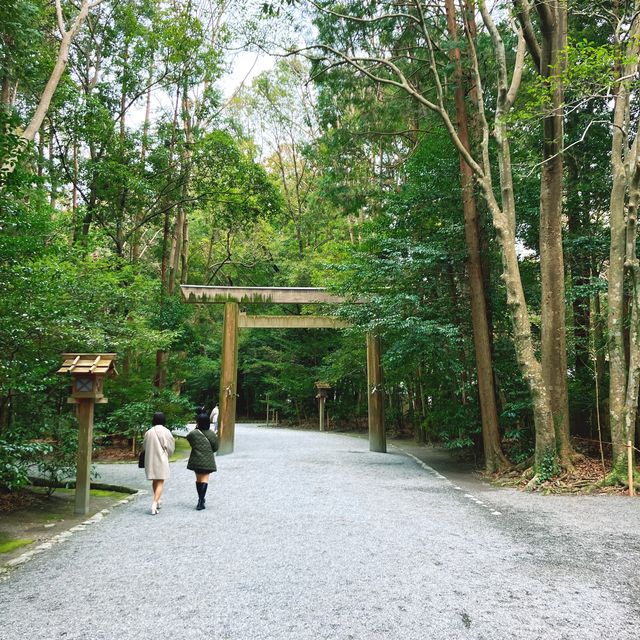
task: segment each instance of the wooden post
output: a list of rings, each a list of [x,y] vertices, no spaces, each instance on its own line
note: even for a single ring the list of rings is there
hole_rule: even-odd
[[[79,424],[76,483],[75,492],[75,504],[74,513],[80,515],[85,515],[89,513],[90,490],[90,480],[92,457],[92,447],[93,425],[94,408],[95,400],[92,398],[78,398],[77,413]]]
[[[627,442],[628,454],[628,472],[629,492],[629,496],[633,497],[635,494],[634,479],[633,456],[633,447],[630,438]]]
[[[269,426],[269,396],[267,393],[266,398],[266,426]]]
[[[372,333],[367,333],[367,373],[369,437],[370,451],[386,453],[386,439],[384,423],[384,393],[382,385],[382,374],[380,362],[380,338]]]
[[[74,513],[80,515],[86,515],[89,511],[93,429],[94,407],[96,403],[107,403],[103,391],[104,375],[116,375],[114,364],[116,354],[88,353],[65,353],[63,363],[57,373],[64,374],[72,374],[72,392],[67,401],[77,407],[77,416],[79,424]]]
[[[234,302],[225,302],[222,354],[219,403],[220,407],[220,443],[219,454],[233,453],[236,415],[237,381],[238,339],[238,320],[239,312],[238,303]]]
[[[325,403],[326,399],[323,395],[319,399],[319,429],[322,433],[325,429]]]

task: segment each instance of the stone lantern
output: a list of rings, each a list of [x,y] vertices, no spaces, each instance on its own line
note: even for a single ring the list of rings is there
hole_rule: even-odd
[[[115,363],[116,354],[109,354],[65,353],[63,363],[57,373],[64,374],[72,374],[72,391],[67,403],[77,404],[77,413],[79,425],[77,464],[76,475],[75,504],[74,513],[86,516],[89,510],[91,461],[92,451],[94,406],[97,402],[101,404],[107,402],[103,392],[104,379],[106,375],[116,376]]]
[[[328,383],[319,381],[314,384],[317,391],[316,397],[319,401],[319,430],[324,432],[325,428],[325,404],[328,393],[331,387]]]

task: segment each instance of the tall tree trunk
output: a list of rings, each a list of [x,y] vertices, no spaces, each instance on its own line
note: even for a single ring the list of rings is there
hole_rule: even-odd
[[[598,394],[599,401],[595,408],[599,413],[601,424],[603,426],[606,439],[610,440],[608,401],[603,393],[606,371],[606,350],[607,346],[604,334],[604,320],[601,308],[600,293],[596,292],[593,298],[593,309],[591,315],[591,327],[595,366],[595,382],[598,386],[599,393]]]
[[[180,256],[181,260],[180,269],[180,284],[185,284],[187,283],[189,271],[188,270],[189,234],[189,220],[187,215],[185,215],[183,224],[182,243]]]
[[[540,193],[540,260],[541,282],[541,358],[543,375],[551,404],[559,460],[563,466],[572,467],[571,459],[573,454],[569,433],[569,411],[568,406],[564,266],[562,239],[563,155],[563,136],[564,94],[562,78],[565,62],[567,16],[565,0],[550,0],[550,2],[535,2],[540,21],[542,40],[540,64],[540,73],[551,91],[551,105],[543,120],[543,162]]]
[[[614,98],[615,102],[613,118],[611,162],[612,166],[612,185],[609,216],[611,240],[608,276],[608,336],[610,377],[609,400],[609,410],[613,457],[613,468],[609,480],[623,483],[627,481],[627,440],[634,441],[638,388],[638,326],[633,326],[630,335],[631,344],[628,359],[625,346],[624,314],[625,294],[624,290],[625,266],[629,269],[632,287],[632,319],[638,323],[638,262],[636,254],[636,220],[638,201],[638,183],[639,177],[637,123],[632,128],[630,121],[630,94],[629,79],[637,72],[638,42],[640,27],[635,19],[624,57],[618,68],[619,78]],[[629,194],[629,215],[625,221],[626,198],[627,190]]]
[[[166,291],[169,296],[174,295],[176,284],[178,280],[181,261],[181,253],[183,242],[183,233],[185,224],[186,214],[184,207],[180,206],[171,237],[171,246],[169,258],[169,264],[167,282],[167,289]]]
[[[73,174],[72,197],[72,218],[74,231],[78,225],[77,219],[78,205],[78,188],[77,186],[79,178],[79,158],[78,141],[74,131],[73,154],[72,158],[73,162]],[[86,236],[86,233],[82,234]]]
[[[153,65],[149,74],[149,86],[147,90],[145,112],[141,145],[140,158],[141,169],[144,173],[146,159],[151,112],[151,89],[153,74]],[[137,262],[140,256],[141,250],[142,229],[141,229],[144,212],[143,210],[138,209],[136,213],[135,222],[136,227],[133,233],[131,249],[131,259],[133,263]]]
[[[184,176],[182,187],[182,198],[184,202],[184,213],[182,221],[181,238],[181,242],[177,248],[178,254],[178,259],[177,266],[180,271],[179,283],[183,284],[187,282],[188,274],[189,225],[188,208],[187,202],[189,197],[191,184],[191,165],[193,137],[192,134],[192,116],[187,92],[185,87],[184,92],[182,114],[185,143],[183,150],[182,157]]]
[[[51,123],[49,127],[48,146],[48,164],[47,169],[50,186],[50,198],[49,202],[51,209],[55,208],[57,200],[57,178],[55,170],[54,155],[54,129]],[[75,219],[74,224],[71,228],[75,228]]]
[[[182,121],[185,143],[182,147],[180,156],[181,160],[181,170],[182,176],[180,192],[180,197],[183,203],[178,206],[178,214],[174,228],[169,264],[168,287],[168,294],[173,295],[177,283],[184,282],[186,277],[188,238],[188,216],[186,202],[188,198],[190,185],[191,134],[189,102],[186,87],[183,91],[182,104]]]
[[[0,104],[5,108],[10,105],[11,91],[11,86],[9,78],[4,74],[0,83]]]
[[[508,462],[501,448],[492,364],[491,344],[481,259],[479,226],[476,203],[473,186],[473,171],[459,153],[460,172],[465,228],[465,239],[468,256],[467,265],[478,388],[481,415],[485,468],[486,473],[493,473],[506,466]],[[460,49],[456,47],[451,53],[455,66],[455,98],[458,136],[466,149],[471,152],[468,118],[465,102],[465,89],[460,58]],[[455,43],[458,38],[454,0],[446,0],[447,22],[451,38]]]
[[[574,251],[570,263],[570,273],[567,280],[572,282],[574,293],[572,305],[573,317],[573,339],[575,354],[574,361],[575,379],[579,381],[583,389],[590,388],[594,381],[591,350],[593,342],[592,329],[593,325],[591,296],[585,293],[577,293],[580,287],[585,292],[592,279],[592,259],[591,251],[587,262],[583,252]],[[591,204],[582,194],[583,190],[579,186],[580,171],[581,167],[575,155],[567,155],[567,198],[566,209],[569,232],[573,240],[583,235],[590,227],[589,217]],[[579,404],[573,408],[570,415],[573,432],[586,437],[593,437],[594,416],[593,411],[595,407],[592,394],[587,395],[583,393]],[[575,126],[569,135],[574,139],[577,134]]]
[[[169,244],[171,233],[171,224],[170,219],[172,207],[167,203],[165,208],[163,228],[163,234],[160,279],[160,311],[162,309],[166,295],[172,293],[172,289],[170,272],[171,270],[170,249]],[[163,350],[157,350],[156,355],[156,366],[154,380],[154,385],[159,389],[163,389],[166,385],[168,353]],[[180,99],[181,93],[179,87],[176,92],[176,99],[174,109],[172,128],[172,134],[169,153],[169,166],[173,166]]]
[[[612,148],[612,159],[613,179],[609,214],[611,239],[608,278],[608,334],[610,382],[609,394],[610,427],[613,446],[613,466],[623,474],[626,469],[626,438],[624,413],[627,377],[624,337],[624,273],[625,247],[625,226],[624,215],[626,178],[622,158],[623,128],[626,115],[623,103],[626,99],[626,88],[620,87],[616,99],[620,107],[615,108]]]
[[[45,160],[44,151],[45,145],[45,141],[44,137],[41,132],[38,133],[37,156],[37,175],[41,178],[44,174]]]
[[[483,0],[478,0],[478,6],[484,23],[490,33],[498,66],[498,99],[494,122],[494,133],[498,151],[498,166],[500,175],[501,203],[496,202],[488,159],[488,126],[483,122],[483,156],[484,170],[478,181],[482,188],[491,214],[501,248],[503,267],[503,276],[514,333],[514,344],[519,367],[531,394],[535,431],[535,450],[534,475],[530,486],[535,486],[538,481],[538,471],[547,464],[550,456],[554,461],[556,456],[556,440],[550,400],[540,363],[537,359],[516,251],[516,212],[511,158],[506,116],[514,101],[523,67],[523,37],[519,37],[518,52],[510,85],[508,79],[504,46],[501,36]],[[475,79],[481,88],[480,74],[477,59],[473,59]],[[480,117],[484,118],[482,91],[478,91]]]
[[[628,444],[634,445],[635,439],[635,430],[638,411],[638,396],[640,388],[640,262],[637,255],[637,222],[640,203],[640,151],[636,132],[636,138],[630,150],[628,161],[628,202],[626,226],[625,269],[629,275],[630,285],[630,319],[628,335],[628,364],[627,383],[625,401],[625,418],[624,429]],[[635,470],[635,452],[631,448],[631,465]],[[636,119],[635,130],[640,120]]]

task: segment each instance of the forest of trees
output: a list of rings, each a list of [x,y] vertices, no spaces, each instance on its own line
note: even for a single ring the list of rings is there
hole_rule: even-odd
[[[376,1],[276,0],[269,3],[223,0],[3,0],[0,9],[0,487],[16,488],[26,481],[28,465],[43,459],[71,464],[75,436],[66,380],[56,375],[62,352],[116,352],[118,372],[96,417],[98,438],[137,436],[159,408],[176,424],[190,417],[196,404],[212,405],[218,395],[222,307],[183,304],[178,285],[319,286],[366,302],[333,310],[354,323],[351,330],[248,331],[241,333],[238,412],[247,417],[264,416],[266,401],[293,425],[315,419],[314,381],[325,380],[333,386],[327,407],[332,422],[346,428],[366,425],[365,331],[382,336],[387,431],[479,454],[488,473],[520,468],[532,488],[560,473],[571,473],[586,443],[601,443],[609,461],[603,482],[626,484],[628,443],[637,441],[640,374],[640,265],[637,254],[636,223],[640,196],[639,95],[640,2],[503,0]],[[270,68],[231,88],[228,73],[232,54],[241,49],[273,58]],[[266,312],[309,313],[313,310],[288,308]]]

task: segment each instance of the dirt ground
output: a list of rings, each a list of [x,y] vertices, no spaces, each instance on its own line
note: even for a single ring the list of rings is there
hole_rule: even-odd
[[[483,482],[498,486],[525,489],[529,479],[520,471],[508,471],[500,474],[488,475],[483,473],[481,468],[474,462],[460,457],[444,448],[430,445],[419,445],[410,440],[389,439],[390,443],[406,450],[448,477],[460,483]],[[628,495],[628,488],[623,486],[599,486],[611,469],[611,459],[605,456],[603,461],[595,451],[583,446],[576,448],[581,457],[574,462],[575,469],[573,473],[564,472],[559,476],[553,478],[544,483],[536,491],[542,495],[554,494],[593,495],[597,494],[620,495]]]
[[[77,515],[73,514],[75,496],[74,489],[57,489],[49,497],[45,488],[29,487],[17,492],[0,493],[0,567],[24,552],[83,522],[102,510],[107,509],[130,494],[121,492],[92,489],[90,499],[90,509],[87,515]],[[139,451],[133,451],[129,442],[123,439],[104,445],[100,445],[94,450],[93,461],[104,463],[136,463]],[[183,438],[178,438],[176,450],[172,460],[181,458],[188,454],[188,446]]]
[[[73,489],[58,489],[49,497],[45,488],[33,487],[9,494],[0,494],[0,550],[15,545],[20,545],[7,551],[0,553],[0,566],[50,538],[83,522],[103,509],[109,508],[118,501],[130,495],[125,493],[95,490],[91,492],[89,513],[85,515],[74,515],[75,494]]]
[[[116,440],[107,444],[102,444],[96,447],[94,451],[93,458],[93,462],[104,462],[108,463],[117,462],[131,462],[137,460],[139,453],[139,447],[133,448],[128,440],[123,439],[121,440]]]

